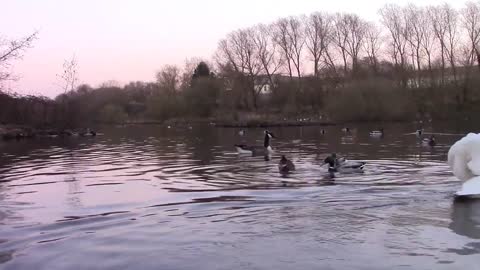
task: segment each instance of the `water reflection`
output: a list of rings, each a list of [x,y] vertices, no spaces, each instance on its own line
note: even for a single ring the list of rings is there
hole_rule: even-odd
[[[462,200],[464,201],[455,200],[452,206],[452,221],[449,227],[451,229],[457,234],[466,236],[475,239],[480,239],[480,200],[471,199],[473,200]]]
[[[452,176],[445,162],[448,147],[461,135],[437,135],[438,145],[433,148],[422,147],[414,134],[415,125],[384,125],[386,132],[384,138],[372,139],[368,133],[375,128],[367,125],[354,127],[354,132],[345,135],[338,127],[271,128],[277,137],[272,143],[275,153],[268,156],[245,156],[236,154],[233,145],[240,142],[250,145],[261,145],[264,129],[247,129],[241,137],[238,129],[224,129],[200,126],[170,128],[153,126],[130,128],[105,128],[99,137],[53,140],[33,140],[0,145],[0,266],[6,269],[52,268],[59,269],[72,269],[82,265],[89,269],[112,269],[127,268],[150,269],[209,269],[213,268],[234,269],[310,269],[326,263],[335,269],[402,269],[406,266],[417,269],[431,269],[445,263],[453,269],[469,261],[460,255],[478,252],[476,241],[479,237],[480,207],[477,202],[462,204],[452,202],[451,196],[460,185]],[[322,165],[324,157],[334,152],[353,160],[365,160],[367,164],[364,174],[338,174],[333,178]],[[279,174],[278,163],[283,153],[294,162],[297,170],[287,175]],[[372,267],[371,260],[379,256],[386,259]],[[455,133],[459,131],[438,127],[439,133]]]

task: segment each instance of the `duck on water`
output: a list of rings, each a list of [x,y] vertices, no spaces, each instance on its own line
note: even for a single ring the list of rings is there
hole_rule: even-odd
[[[328,164],[329,166],[328,171],[331,173],[339,172],[340,173],[354,173],[359,172],[357,173],[363,172],[366,162],[353,161],[349,161],[344,158],[338,158],[336,154],[334,153],[324,159],[324,164]]]
[[[370,132],[369,135],[370,137],[375,138],[382,138],[384,135],[384,129],[382,128],[378,129],[380,130],[375,130]]]
[[[421,138],[423,133],[423,129],[419,129],[415,131],[415,136],[416,134],[417,138]]]
[[[275,138],[274,134],[272,133],[267,130],[265,130],[264,135],[264,145],[262,146],[250,146],[243,144],[235,144],[236,149],[239,154],[253,154],[251,155],[258,154],[269,154],[274,152],[270,144],[270,140],[271,138]]]
[[[281,159],[278,166],[279,170],[280,173],[284,174],[288,173],[292,171],[295,171],[295,166],[291,160],[287,159],[285,155],[282,155]]]
[[[428,138],[424,138],[422,141],[422,145],[424,146],[428,146],[432,147],[436,145],[436,140],[434,135],[432,135]]]

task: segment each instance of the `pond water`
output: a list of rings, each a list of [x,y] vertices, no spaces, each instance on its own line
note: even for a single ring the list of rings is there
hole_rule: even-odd
[[[37,139],[29,141],[0,143],[0,269],[369,269],[457,269],[477,266],[480,258],[480,202],[454,202],[453,195],[462,185],[453,176],[446,162],[449,146],[470,129],[446,124],[425,129],[436,134],[438,145],[433,148],[422,146],[414,134],[416,124],[391,124],[385,126],[385,137],[380,139],[369,138],[368,132],[373,126],[357,125],[351,134],[343,134],[338,127],[327,127],[325,136],[320,134],[321,127],[271,128],[277,137],[271,142],[276,152],[270,157],[236,155],[233,143],[263,144],[263,129],[247,129],[244,137],[238,134],[239,129],[227,129],[204,126],[183,127],[135,126],[104,128],[99,131],[103,134],[94,138]],[[367,161],[364,174],[339,175],[331,180],[321,162],[333,151],[350,159]],[[297,171],[287,176],[279,175],[277,165],[282,152],[295,162]]]

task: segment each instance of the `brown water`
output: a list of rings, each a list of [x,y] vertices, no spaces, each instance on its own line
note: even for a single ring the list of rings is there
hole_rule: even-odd
[[[454,269],[478,267],[480,256],[480,202],[453,203],[453,194],[460,186],[445,163],[449,146],[468,130],[446,125],[427,130],[437,133],[438,145],[433,148],[421,146],[413,134],[415,124],[385,125],[386,136],[382,139],[368,138],[368,132],[372,127],[358,126],[356,132],[347,136],[339,131],[340,127],[326,127],[327,134],[322,136],[319,127],[270,129],[279,137],[272,143],[277,152],[269,158],[238,156],[231,145],[241,142],[262,144],[262,129],[248,129],[244,137],[238,136],[238,129],[226,129],[204,126],[190,128],[141,127],[104,128],[96,138],[38,139],[31,141],[0,143],[0,269],[370,269]],[[368,163],[364,174],[338,175],[333,181],[321,166],[323,158],[334,151],[356,160],[363,160]],[[284,178],[278,172],[279,152],[285,153],[296,163],[297,171]]]

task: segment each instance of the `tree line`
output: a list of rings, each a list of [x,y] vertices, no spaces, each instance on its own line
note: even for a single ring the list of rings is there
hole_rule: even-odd
[[[122,87],[112,84],[105,84],[96,88],[75,85],[75,73],[71,65],[64,66],[65,92],[53,100],[37,101],[41,104],[48,103],[49,112],[53,115],[61,113],[61,117],[45,117],[46,121],[70,123],[95,122],[119,122],[194,117],[237,120],[243,115],[310,115],[344,121],[377,120],[407,120],[422,117],[442,119],[463,117],[475,113],[480,104],[480,50],[480,2],[467,2],[461,9],[455,9],[447,4],[422,7],[411,4],[404,6],[389,4],[379,10],[380,22],[372,22],[352,13],[337,13],[315,12],[311,14],[281,18],[269,24],[261,24],[233,31],[221,40],[211,61],[191,60],[182,69],[172,65],[164,66],[156,75],[155,82],[133,82]],[[3,94],[12,99],[31,102],[32,97],[21,98]],[[11,113],[3,113],[2,121],[12,121],[4,118]],[[14,116],[20,118],[21,112]]]
[[[294,97],[298,109],[312,104],[311,96],[319,98],[314,105],[323,106],[348,92],[350,98],[346,98],[345,105],[360,95],[362,89],[378,96],[381,88],[411,93],[404,104],[410,106],[407,101],[421,103],[415,108],[406,108],[399,110],[406,112],[421,112],[439,96],[453,104],[434,104],[441,106],[466,106],[477,97],[468,92],[476,89],[472,86],[479,72],[474,70],[474,66],[480,67],[480,57],[478,45],[480,38],[480,2],[467,2],[462,9],[457,10],[446,4],[422,7],[411,4],[403,6],[388,4],[378,11],[381,18],[379,23],[368,21],[353,13],[334,13],[316,12],[309,15],[281,18],[270,24],[261,24],[231,32],[219,44],[215,58],[222,73],[238,84],[240,80],[244,80],[239,101],[244,101],[243,106],[257,108],[257,99],[263,87],[254,87],[265,83],[280,91],[283,85],[291,90],[291,94],[308,97],[302,105],[300,97]],[[388,94],[385,98],[385,106],[388,106]],[[383,105],[379,104],[369,110],[374,110]],[[336,105],[331,111],[341,110]],[[310,90],[318,93],[313,96]],[[415,89],[424,91],[406,91]]]

